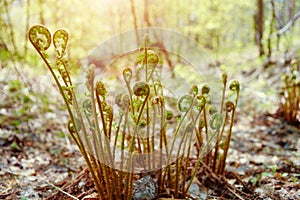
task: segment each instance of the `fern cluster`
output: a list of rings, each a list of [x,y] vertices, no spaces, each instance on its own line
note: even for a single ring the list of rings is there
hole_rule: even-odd
[[[206,84],[194,85],[187,89],[186,93],[175,99],[169,97],[169,90],[161,83],[163,66],[163,62],[158,53],[148,48],[149,35],[145,37],[144,46],[138,52],[133,66],[124,68],[119,81],[123,83],[123,89],[116,92],[113,99],[105,82],[96,78],[94,66],[89,66],[84,85],[79,86],[73,83],[70,76],[69,67],[66,57],[66,50],[69,37],[65,30],[59,30],[54,33],[52,38],[49,31],[46,27],[38,25],[29,29],[29,39],[45,63],[52,75],[64,100],[70,116],[68,127],[69,131],[85,160],[93,178],[100,199],[131,199],[133,195],[133,185],[137,175],[143,177],[151,174],[156,183],[155,196],[163,196],[167,189],[175,198],[185,198],[188,191],[201,165],[201,162],[206,155],[205,163],[210,166],[216,174],[223,174],[230,141],[236,107],[238,100],[240,86],[238,81],[233,81],[228,85],[226,73],[222,78],[223,87],[220,108],[211,103],[210,86]],[[55,64],[51,64],[46,53],[52,42],[56,51]],[[228,88],[235,94],[234,100],[225,102]],[[191,173],[188,169],[191,158],[197,160]]]
[[[299,69],[296,67],[290,71],[285,73],[283,77],[283,82],[282,80],[283,85],[281,89],[280,96],[280,110],[282,113],[283,118],[291,125],[300,126],[300,78]]]

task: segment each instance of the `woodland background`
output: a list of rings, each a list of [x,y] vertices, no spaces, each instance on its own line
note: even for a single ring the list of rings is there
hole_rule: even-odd
[[[197,41],[208,53],[219,69],[228,73],[230,79],[237,79],[241,81],[241,97],[238,110],[231,151],[228,159],[229,169],[235,171],[247,182],[257,187],[257,192],[272,199],[300,199],[300,165],[299,161],[300,151],[299,114],[295,124],[289,123],[282,114],[282,105],[284,100],[280,96],[284,75],[292,71],[290,66],[296,66],[299,72],[300,54],[300,1],[296,0],[178,0],[84,0],[59,1],[53,0],[0,0],[0,149],[0,199],[37,199],[49,197],[68,180],[72,180],[85,166],[82,158],[67,133],[66,126],[68,116],[60,95],[47,70],[28,39],[27,32],[31,26],[38,24],[46,25],[52,32],[59,28],[65,28],[70,34],[68,56],[73,72],[77,71],[79,61],[88,56],[90,52],[100,44],[119,33],[141,27],[161,27],[175,30]],[[81,190],[89,191],[87,187]]]

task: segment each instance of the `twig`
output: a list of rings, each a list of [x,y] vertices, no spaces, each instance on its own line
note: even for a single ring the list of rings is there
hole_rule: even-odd
[[[58,187],[51,183],[47,180],[45,180],[46,183],[53,187],[57,190],[70,197],[76,200],[80,200],[78,198],[64,191]]]
[[[231,193],[235,195],[235,197],[236,197],[241,200],[246,200],[242,197],[237,193],[233,190],[232,191],[230,187],[227,187],[227,188]]]

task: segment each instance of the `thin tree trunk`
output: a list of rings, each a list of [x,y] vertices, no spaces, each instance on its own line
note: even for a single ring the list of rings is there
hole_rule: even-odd
[[[259,55],[262,56],[265,54],[263,45],[262,41],[264,30],[264,5],[263,0],[257,0],[257,11],[255,15],[255,41],[258,46],[259,51]]]
[[[30,0],[27,0],[26,7],[26,26],[25,30],[26,34],[29,29],[30,11],[29,13],[30,7]],[[27,48],[28,41],[27,37],[25,37],[24,52],[24,56],[25,58],[27,53],[28,47]]]
[[[58,6],[59,2],[60,1],[54,1],[54,9],[55,7],[54,16],[54,20],[55,24],[58,24],[59,20],[59,4]]]
[[[10,39],[13,47],[13,51],[15,55],[19,55],[18,52],[18,51],[15,40],[14,32],[11,19],[9,13],[8,5],[6,0],[4,0],[4,8],[7,19],[7,22],[9,30]]]
[[[151,25],[150,21],[149,20],[149,13],[148,4],[148,0],[144,0],[144,20],[146,24],[147,27],[150,27]]]
[[[43,25],[45,25],[45,20],[44,19],[43,12],[44,12],[42,4],[42,0],[40,0],[38,1],[39,7],[39,13],[40,23]]]
[[[272,12],[272,17],[269,29],[269,36],[267,42],[268,52],[267,56],[269,57],[267,58],[270,58],[272,54],[272,47],[271,40],[273,33],[274,24],[276,23],[275,5],[275,4],[274,0],[271,0]]]
[[[290,21],[293,17],[295,13],[295,0],[290,0],[289,9],[289,19]]]
[[[133,18],[134,27],[136,35],[137,43],[138,45],[139,43],[139,37],[137,29],[138,25],[137,24],[137,19],[135,11],[134,4],[133,0],[130,0],[131,6],[131,10]]]

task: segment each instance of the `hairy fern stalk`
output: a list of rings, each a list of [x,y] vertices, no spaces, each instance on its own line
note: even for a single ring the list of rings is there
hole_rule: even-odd
[[[135,183],[137,175],[141,178],[151,175],[152,179],[155,184],[153,194],[143,198],[150,199],[169,195],[178,198],[185,198],[204,157],[207,165],[212,166],[213,171],[217,174],[223,174],[231,136],[234,116],[239,94],[239,82],[233,80],[228,88],[235,93],[235,100],[225,102],[227,84],[227,75],[223,75],[222,80],[223,86],[221,104],[219,109],[210,102],[210,88],[207,84],[191,86],[182,96],[175,100],[177,106],[171,106],[170,99],[166,96],[167,92],[161,81],[162,60],[156,52],[148,48],[149,36],[145,36],[144,46],[139,51],[133,67],[128,67],[123,69],[121,78],[124,84],[122,91],[116,94],[113,100],[108,96],[109,92],[103,80],[96,80],[93,65],[89,68],[86,77],[84,92],[80,93],[77,87],[70,78],[69,65],[66,58],[66,52],[69,35],[65,30],[57,30],[52,36],[47,28],[38,24],[29,30],[29,39],[50,71],[56,83],[65,103],[70,116],[68,127],[71,136],[78,147],[86,162],[91,174],[100,199],[140,199],[135,193]],[[55,64],[51,65],[46,52],[53,42],[56,52],[56,59]],[[190,161],[193,157],[196,162],[193,169],[189,171]]]

